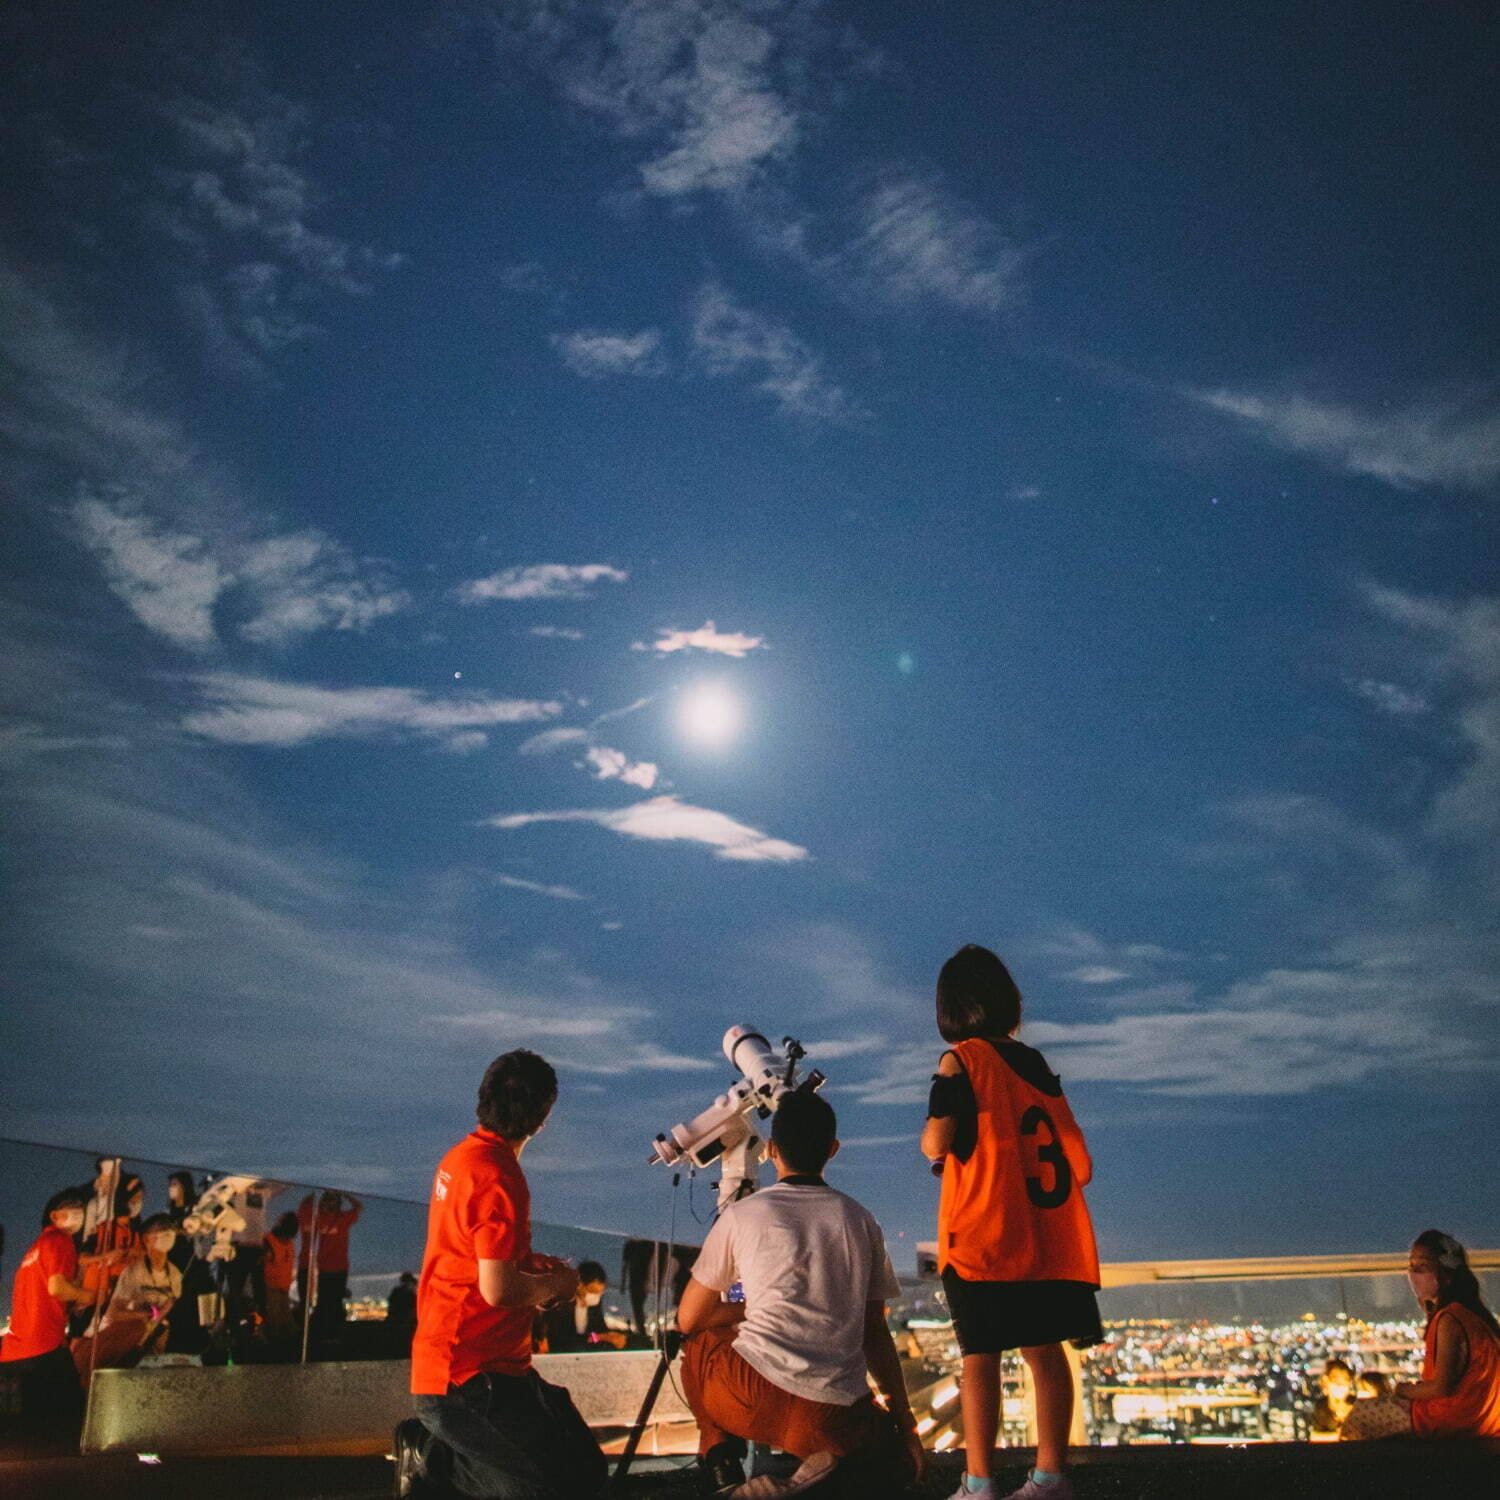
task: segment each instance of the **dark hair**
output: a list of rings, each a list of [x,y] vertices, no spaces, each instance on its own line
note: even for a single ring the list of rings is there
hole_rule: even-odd
[[[88,1199],[82,1191],[72,1188],[67,1188],[53,1194],[47,1201],[41,1217],[41,1227],[45,1229],[51,1227],[51,1215],[58,1210],[68,1207],[86,1208]]]
[[[1426,1250],[1433,1256],[1446,1276],[1440,1275],[1436,1313],[1451,1303],[1462,1305],[1481,1319],[1496,1333],[1500,1335],[1500,1324],[1485,1302],[1478,1280],[1468,1263],[1465,1249],[1456,1239],[1437,1229],[1427,1229],[1417,1236],[1413,1244]]]
[[[1340,1357],[1331,1357],[1325,1361],[1323,1372],[1324,1377],[1336,1371],[1341,1371],[1350,1378],[1352,1383],[1354,1375],[1353,1367]]]
[[[819,1173],[827,1163],[836,1136],[837,1124],[834,1109],[815,1093],[795,1092],[785,1097],[777,1107],[772,1119],[771,1139],[777,1147],[784,1164],[797,1173]]]
[[[177,1230],[176,1222],[169,1213],[159,1212],[148,1217],[142,1224],[139,1231],[143,1236],[161,1230]]]
[[[130,1215],[129,1200],[139,1194],[144,1196],[144,1183],[140,1176],[133,1173],[123,1175],[116,1191],[113,1208],[115,1217],[126,1217]]]
[[[544,1059],[529,1050],[518,1049],[499,1056],[489,1065],[479,1088],[477,1114],[479,1124],[507,1140],[523,1140],[535,1134],[540,1128],[557,1097],[558,1089],[556,1073]]]
[[[598,1262],[591,1260],[584,1260],[578,1267],[578,1276],[580,1285],[598,1282],[607,1284],[608,1276],[604,1267]]]
[[[278,1217],[270,1232],[282,1240],[291,1240],[296,1237],[298,1229],[298,1219],[296,1213],[291,1211],[285,1211]]]
[[[942,965],[936,987],[936,1010],[938,1031],[946,1041],[955,1042],[977,1037],[1011,1035],[1020,1024],[1022,1003],[1020,992],[1004,962],[992,951],[971,943],[961,948]]]
[[[169,1173],[167,1181],[169,1188],[172,1183],[177,1183],[182,1189],[183,1201],[181,1206],[185,1209],[193,1208],[198,1196],[193,1175],[189,1170],[179,1170]]]

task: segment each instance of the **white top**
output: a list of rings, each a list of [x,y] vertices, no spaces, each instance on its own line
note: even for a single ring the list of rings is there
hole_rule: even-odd
[[[863,1339],[866,1303],[895,1297],[900,1291],[877,1220],[855,1200],[827,1186],[775,1184],[725,1208],[714,1225],[692,1270],[693,1277],[710,1289],[724,1293],[738,1280],[745,1291],[746,1313],[733,1347],[756,1371],[779,1388],[810,1401],[848,1407],[869,1393]]]
[[[179,1269],[168,1260],[160,1273],[153,1271],[148,1260],[142,1258],[128,1263],[118,1280],[103,1320],[103,1326],[108,1327],[117,1315],[127,1310],[143,1312],[150,1306],[165,1306],[180,1297],[182,1281]]]

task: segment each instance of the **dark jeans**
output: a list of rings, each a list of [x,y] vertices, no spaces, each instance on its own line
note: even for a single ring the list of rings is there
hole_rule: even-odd
[[[593,1500],[603,1492],[608,1468],[597,1443],[564,1388],[546,1383],[534,1371],[518,1377],[482,1373],[443,1396],[421,1395],[415,1398],[418,1418],[435,1440],[426,1459],[434,1475],[441,1473],[446,1459],[448,1480],[459,1494],[481,1500]]]
[[[349,1273],[345,1271],[320,1270],[317,1275],[316,1302],[312,1310],[311,1331],[315,1338],[331,1338],[339,1333],[346,1318],[345,1298],[347,1291]],[[297,1276],[300,1303],[305,1315],[307,1305],[309,1272],[299,1269]]]
[[[226,1311],[232,1326],[237,1326],[252,1310],[264,1315],[265,1307],[265,1290],[261,1245],[236,1245],[233,1258],[228,1264],[226,1274]],[[250,1298],[247,1304],[246,1293],[247,1282],[249,1284]]]

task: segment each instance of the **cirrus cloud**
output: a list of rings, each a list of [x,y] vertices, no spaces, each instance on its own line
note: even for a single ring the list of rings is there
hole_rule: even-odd
[[[625,583],[629,577],[628,572],[607,564],[595,563],[577,565],[548,563],[506,568],[483,578],[470,581],[459,588],[460,601],[467,604],[480,604],[492,601],[518,602],[536,600],[579,599],[588,597],[594,585],[603,582]]]
[[[483,727],[545,720],[561,712],[560,702],[489,697],[471,694],[442,697],[403,687],[332,688],[220,672],[191,679],[207,706],[185,715],[181,726],[190,733],[225,743],[285,747],[325,738],[370,738],[403,733],[461,742],[453,748],[474,748],[467,737]]]
[[[720,812],[685,803],[672,796],[662,795],[618,809],[576,809],[496,815],[482,821],[491,826],[507,831],[541,823],[592,823],[627,837],[652,841],[686,841],[711,847],[719,859],[744,862],[794,863],[810,857],[807,848],[767,835]]]

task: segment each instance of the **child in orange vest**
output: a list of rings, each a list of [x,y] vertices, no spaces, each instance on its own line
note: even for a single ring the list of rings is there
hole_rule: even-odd
[[[941,1056],[920,1146],[941,1176],[938,1263],[963,1358],[961,1390],[966,1442],[966,1472],[952,1500],[995,1494],[990,1473],[1000,1407],[999,1366],[1002,1352],[1019,1347],[1034,1379],[1038,1440],[1036,1466],[1010,1500],[1072,1500],[1064,1466],[1075,1393],[1064,1341],[1086,1346],[1103,1338],[1096,1299],[1100,1276],[1093,1230],[1081,1189],[1091,1179],[1091,1160],[1058,1079],[1037,1052],[1013,1039],[1021,1018],[1021,994],[998,955],[969,944],[946,962],[937,980],[937,1028],[952,1047]]]

